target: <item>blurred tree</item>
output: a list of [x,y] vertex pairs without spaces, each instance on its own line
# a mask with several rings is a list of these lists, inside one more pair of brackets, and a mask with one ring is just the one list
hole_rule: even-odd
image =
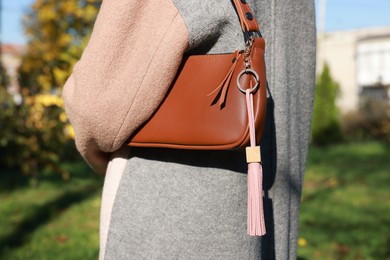
[[62,101],[59,92],[71,72],[72,67],[80,57],[91,33],[101,0],[35,0],[24,19],[25,32],[28,40],[26,51],[22,58],[22,64],[19,70],[19,78],[22,89],[23,103],[18,105],[14,103],[13,98],[7,92],[5,88],[0,88],[0,165],[33,177],[33,183],[37,183],[39,172],[45,169],[60,173],[65,180],[70,177],[68,172],[61,168],[61,162],[68,160],[80,159],[74,148],[74,133],[65,115]]
[[33,183],[37,184],[40,170],[47,170],[58,173],[66,180],[70,177],[69,173],[61,168],[60,162],[67,158],[78,154],[73,152],[68,154],[71,148],[74,152],[73,132],[69,131],[69,125],[66,117],[63,111],[63,102],[61,98],[57,96],[48,94],[43,94],[32,96],[26,95],[27,89],[23,89],[24,101],[21,105],[16,105],[12,97],[4,89],[0,89],[0,103],[2,107],[0,114],[0,165],[33,178]]
[[340,88],[338,83],[333,80],[330,71],[329,66],[325,63],[322,73],[317,78],[316,83],[314,108],[311,133],[312,143],[316,145],[324,145],[336,142],[342,140],[341,130],[339,120],[339,111],[336,104],[336,99]]
[[80,57],[82,52],[88,41],[101,1],[102,0],[36,0],[31,7],[23,21],[25,31],[28,41],[26,54],[22,57],[22,64],[19,71],[20,75],[20,85],[29,89],[32,94],[52,91],[54,89],[62,87],[69,76],[73,66]]
[[[3,90],[1,91],[5,90],[9,81],[9,78],[3,65],[1,61],[0,64],[0,88]],[[0,46],[1,48],[1,44]],[[0,56],[1,58],[1,54]]]

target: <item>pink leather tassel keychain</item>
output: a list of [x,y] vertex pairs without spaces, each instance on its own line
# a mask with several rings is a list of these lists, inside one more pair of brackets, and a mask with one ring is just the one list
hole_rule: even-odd
[[248,118],[250,133],[250,147],[246,147],[246,154],[248,165],[248,195],[247,230],[248,235],[253,236],[261,236],[266,234],[265,226],[263,204],[262,177],[262,168],[261,161],[260,146],[256,146],[255,129],[254,124],[253,101],[253,95],[251,89],[247,89],[246,92],[247,109],[248,113]]

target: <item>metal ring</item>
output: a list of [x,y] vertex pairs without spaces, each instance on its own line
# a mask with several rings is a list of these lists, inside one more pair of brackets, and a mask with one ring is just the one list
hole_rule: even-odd
[[237,79],[237,86],[240,91],[244,93],[246,93],[246,89],[243,89],[240,84],[240,78],[241,78],[243,74],[251,74],[255,77],[256,81],[256,82],[255,86],[250,89],[250,91],[251,93],[255,91],[259,85],[259,77],[256,71],[255,71],[251,69],[244,69],[238,74]]

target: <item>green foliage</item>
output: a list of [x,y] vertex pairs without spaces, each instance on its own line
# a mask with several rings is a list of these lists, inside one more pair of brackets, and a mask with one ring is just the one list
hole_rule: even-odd
[[4,91],[4,90],[6,87],[9,81],[9,78],[2,63],[0,61],[0,88],[3,90],[0,90],[0,91]]
[[20,68],[20,85],[29,87],[32,94],[49,91],[53,88],[61,88],[70,74],[71,69],[80,56],[88,41],[100,4],[101,0],[65,0],[61,1],[53,0],[36,0],[27,14],[24,18],[24,23],[25,33],[28,39],[27,51],[22,60],[22,64]]
[[351,141],[357,141],[374,139],[390,143],[390,104],[385,101],[380,101],[367,98],[361,102],[358,110],[347,114],[343,116],[342,125],[343,131],[347,139]]
[[323,145],[340,141],[341,135],[339,120],[339,113],[338,109],[336,105],[336,99],[339,91],[339,87],[338,83],[333,80],[330,73],[329,66],[325,63],[322,74],[317,77],[315,95],[314,110],[313,115],[312,128],[311,133],[312,143],[318,145]]
[[0,114],[0,164],[4,167],[16,170],[37,180],[39,170],[44,169],[51,169],[61,174],[66,180],[69,176],[68,172],[62,169],[58,166],[61,159],[66,158],[66,153],[74,154],[75,151],[71,134],[67,136],[63,133],[68,124],[64,116],[62,99],[53,95],[24,96],[24,102],[20,106],[15,105],[11,96],[4,90],[0,97],[0,103],[2,106],[2,111]]
[[0,166],[13,169],[17,172],[32,176],[37,182],[40,170],[47,169],[61,174],[64,179],[69,178],[69,173],[59,166],[61,161],[77,159],[73,140],[74,136],[72,127],[68,123],[64,111],[63,102],[59,95],[54,93],[60,93],[63,85],[71,72],[71,68],[80,57],[90,35],[100,4],[101,0],[35,0],[30,9],[24,18],[24,27],[28,42],[19,71],[20,84],[23,90],[23,104],[15,105],[12,98],[3,88],[0,98],[1,111],[0,116]]
[[378,142],[364,143],[341,145],[335,145],[324,147],[310,147],[303,191],[300,218],[300,234],[298,254],[301,259],[389,259],[390,255],[389,245],[390,223],[390,207],[388,201],[390,194],[388,186],[390,179],[388,169],[390,169],[390,146]]

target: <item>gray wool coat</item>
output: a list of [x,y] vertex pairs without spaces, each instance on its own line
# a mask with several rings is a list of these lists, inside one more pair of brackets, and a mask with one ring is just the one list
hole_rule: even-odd
[[[266,61],[268,85],[267,121],[262,146],[264,177],[264,202],[267,234],[263,237],[250,237],[246,233],[247,167],[243,153],[227,151],[188,151],[161,149],[124,148],[114,154],[109,166],[104,185],[101,226],[101,259],[296,259],[300,200],[308,146],[313,102],[315,74],[316,41],[314,0],[248,0],[259,23],[262,34],[266,41]],[[224,53],[243,48],[243,38],[238,19],[230,0],[191,1],[173,0],[174,4],[183,18],[189,33],[189,52],[194,54],[205,53]]]

